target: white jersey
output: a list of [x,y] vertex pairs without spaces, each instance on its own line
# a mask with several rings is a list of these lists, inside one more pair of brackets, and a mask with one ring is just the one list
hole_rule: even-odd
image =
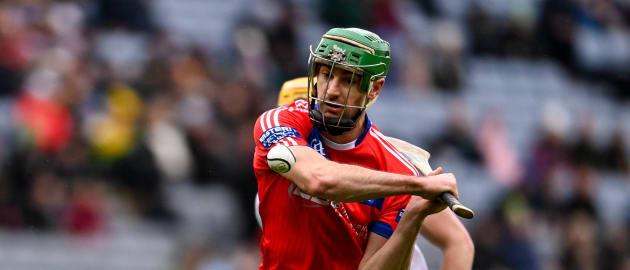
[[410,266],[409,270],[428,270],[428,266],[422,252],[418,246],[417,242],[413,248],[412,257]]

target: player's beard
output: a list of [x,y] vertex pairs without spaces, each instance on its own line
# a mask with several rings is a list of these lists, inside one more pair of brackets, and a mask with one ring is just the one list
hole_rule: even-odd
[[351,119],[349,120],[355,119],[356,115],[359,113],[359,109],[345,106],[340,103],[329,101],[325,101],[320,104],[320,112],[328,119],[334,120],[345,119]]
[[319,113],[319,117],[312,117],[316,114],[311,113],[311,121],[318,119],[314,123],[323,131],[333,136],[338,136],[355,128],[362,113],[361,109],[342,106],[338,104],[332,104],[329,102],[320,102],[317,111]]

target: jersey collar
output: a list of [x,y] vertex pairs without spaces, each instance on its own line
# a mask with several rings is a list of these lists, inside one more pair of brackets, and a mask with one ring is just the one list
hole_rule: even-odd
[[364,129],[360,135],[357,139],[350,142],[341,144],[337,143],[334,142],[328,139],[323,136],[321,136],[321,138],[324,144],[329,147],[336,150],[349,150],[354,148],[358,146],[364,139],[368,133],[371,127],[371,122],[366,113],[365,120],[365,125]]

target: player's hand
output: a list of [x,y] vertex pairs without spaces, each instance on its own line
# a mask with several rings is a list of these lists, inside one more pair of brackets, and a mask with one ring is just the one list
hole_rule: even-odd
[[443,173],[443,169],[441,166],[439,167],[431,172],[431,173],[428,174],[428,176],[433,176],[438,175]]
[[[443,201],[436,198],[432,200],[428,200],[423,198],[419,196],[412,196],[412,197],[405,210],[406,214],[417,214],[423,217],[436,213],[440,212],[446,208],[447,206]],[[429,172],[429,176],[434,176],[442,174],[443,170],[442,167],[438,167],[438,168],[430,173]]]
[[458,192],[457,186],[457,182],[455,176],[451,173],[442,173],[443,171],[441,167],[439,167],[432,172],[426,177],[422,178],[424,189],[423,187],[423,191],[415,195],[418,195],[426,199],[431,200],[438,198],[440,194],[446,192],[450,192],[457,198],[459,197]]
[[432,214],[438,213],[445,209],[447,206],[442,200],[436,199],[431,200],[427,200],[419,196],[413,196],[405,209],[405,214],[417,215],[422,218],[423,218]]

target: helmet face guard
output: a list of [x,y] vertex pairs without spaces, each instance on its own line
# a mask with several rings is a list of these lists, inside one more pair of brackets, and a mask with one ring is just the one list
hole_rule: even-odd
[[[367,97],[372,90],[373,81],[386,77],[390,62],[389,53],[389,44],[370,32],[356,28],[344,29],[330,29],[323,37],[315,51],[310,48],[308,83],[307,91],[309,104],[309,116],[315,126],[335,136],[353,129],[356,122],[369,106],[370,102]],[[332,74],[337,68],[351,73],[350,81],[345,92],[345,104],[334,102],[328,99],[329,93],[329,84]],[[359,84],[359,89],[364,95],[360,105],[349,104],[351,88],[358,80]],[[321,104],[342,109],[338,117],[328,119],[320,109]],[[318,86],[316,79],[322,66],[326,66],[330,69],[326,83],[322,82]],[[378,44],[374,45],[368,41],[374,41]],[[356,110],[355,115],[348,115]]]
[[[309,114],[312,122],[319,128],[333,135],[339,135],[354,128],[356,121],[365,110],[367,103],[367,92],[364,96],[361,104],[357,105],[348,104],[352,85],[362,77],[362,70],[355,68],[348,67],[330,60],[322,58],[312,53],[309,59],[309,69],[307,94],[309,98]],[[350,82],[342,93],[345,93],[345,102],[343,104],[329,100],[330,79],[336,69],[343,69],[344,71],[351,72]],[[326,117],[324,112],[320,111],[321,104],[325,104],[328,106],[339,107],[343,109],[337,118]],[[329,70],[328,78],[321,80],[319,85],[316,83],[319,70],[322,66],[328,66]],[[359,110],[353,115],[349,115],[353,109]]]

